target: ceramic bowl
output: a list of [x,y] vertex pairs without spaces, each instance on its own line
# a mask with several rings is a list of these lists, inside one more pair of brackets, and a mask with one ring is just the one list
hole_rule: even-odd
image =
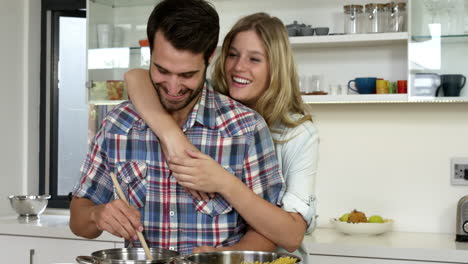
[[375,235],[382,234],[391,230],[393,226],[393,220],[388,219],[384,219],[384,223],[349,223],[340,221],[335,218],[330,220],[330,221],[337,230],[343,233],[351,235]]
[[302,36],[312,36],[314,33],[314,28],[308,27],[304,27],[300,28],[301,37]]
[[288,36],[295,36],[297,35],[297,31],[295,27],[287,27]]
[[317,35],[328,35],[329,31],[329,28],[327,27],[316,27],[318,28],[314,28],[316,36]]

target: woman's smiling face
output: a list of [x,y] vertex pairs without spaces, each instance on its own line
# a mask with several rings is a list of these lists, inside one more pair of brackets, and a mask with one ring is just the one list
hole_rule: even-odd
[[224,66],[226,75],[226,80],[228,87],[230,96],[236,100],[241,102],[254,109],[257,101],[268,87],[269,81],[269,66],[268,57],[262,41],[258,36],[256,32],[252,30],[240,32],[233,38]]

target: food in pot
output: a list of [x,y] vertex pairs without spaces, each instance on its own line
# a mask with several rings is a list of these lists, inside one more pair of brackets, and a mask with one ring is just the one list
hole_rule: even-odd
[[276,259],[271,262],[264,262],[256,261],[252,263],[253,262],[241,262],[241,264],[293,264],[297,262],[297,259],[292,257],[287,256],[285,257],[281,257]]

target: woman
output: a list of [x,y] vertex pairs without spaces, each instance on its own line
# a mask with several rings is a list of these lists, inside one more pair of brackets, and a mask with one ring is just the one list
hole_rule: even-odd
[[191,193],[199,198],[209,199],[205,193],[219,192],[218,189],[229,187],[224,197],[256,231],[278,245],[291,252],[299,248],[306,230],[312,230],[315,226],[315,212],[313,192],[317,161],[318,137],[310,115],[307,114],[299,92],[297,72],[285,27],[279,19],[263,13],[258,13],[241,18],[225,37],[221,53],[215,63],[212,78],[215,89],[254,109],[264,117],[272,133],[279,162],[286,181],[287,191],[282,200],[283,205],[282,209],[271,204],[257,196],[237,178],[225,170],[210,157],[195,150],[172,118],[161,106],[148,75],[148,71],[139,69],[128,72],[125,77],[128,84],[128,91],[133,103],[145,121],[159,137],[173,173],[181,185],[189,189]]

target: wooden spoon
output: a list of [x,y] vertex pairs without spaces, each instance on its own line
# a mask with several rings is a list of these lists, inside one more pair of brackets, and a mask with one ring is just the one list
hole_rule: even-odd
[[[110,175],[112,179],[114,186],[116,189],[120,198],[121,199],[128,205],[126,206],[130,206],[118,182],[116,177],[113,172],[110,172]],[[147,244],[143,235],[141,232],[137,231],[137,235],[140,241],[145,252],[146,256],[148,260],[153,260],[153,258],[151,254]]]

